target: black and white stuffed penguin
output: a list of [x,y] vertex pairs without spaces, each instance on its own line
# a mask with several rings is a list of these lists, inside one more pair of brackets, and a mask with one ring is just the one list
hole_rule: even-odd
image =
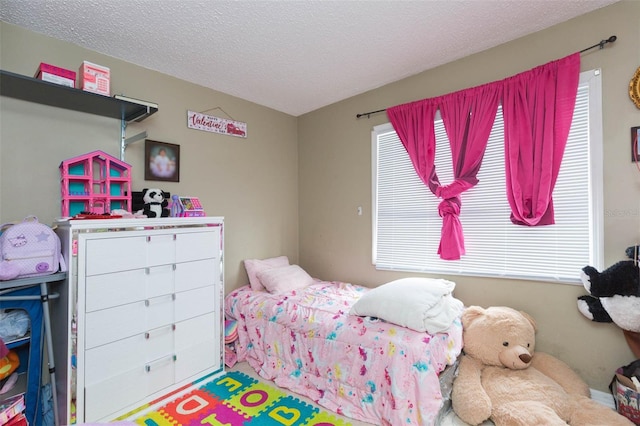
[[640,332],[640,271],[639,267],[640,253],[640,246],[633,246],[626,249],[625,253],[631,260],[621,261],[600,272],[588,265],[582,269],[581,279],[585,288],[590,294],[578,297],[578,310],[586,317],[596,322],[614,323],[623,330],[635,332]]

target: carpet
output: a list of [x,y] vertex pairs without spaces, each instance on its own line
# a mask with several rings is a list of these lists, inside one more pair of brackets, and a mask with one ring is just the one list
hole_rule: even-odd
[[328,412],[311,405],[291,395],[276,387],[257,380],[241,372],[233,371],[197,385],[190,391],[134,419],[135,423],[147,426],[199,426],[204,425],[229,426],[350,426],[350,424]]

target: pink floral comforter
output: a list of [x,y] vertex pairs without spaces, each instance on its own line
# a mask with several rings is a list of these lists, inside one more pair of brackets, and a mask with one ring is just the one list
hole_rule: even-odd
[[369,289],[351,284],[316,280],[314,284],[306,288],[279,295],[253,291],[248,285],[235,290],[225,298],[226,317],[238,320],[238,339],[236,349],[239,361],[247,361],[263,378],[274,381],[277,385],[308,397],[321,405],[342,415],[370,423],[385,425],[433,425],[442,404],[442,395],[437,375],[447,366],[454,363],[462,348],[462,326],[457,318],[447,331],[433,335],[418,332],[376,319],[349,315],[350,307]]

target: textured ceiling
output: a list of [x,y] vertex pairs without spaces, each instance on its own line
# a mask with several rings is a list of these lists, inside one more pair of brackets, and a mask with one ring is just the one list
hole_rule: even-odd
[[0,0],[0,18],[4,21],[114,57],[296,116],[540,30],[620,0],[518,0],[310,1],[134,0]]

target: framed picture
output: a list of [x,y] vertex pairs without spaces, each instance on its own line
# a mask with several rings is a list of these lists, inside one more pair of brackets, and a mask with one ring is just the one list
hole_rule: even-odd
[[145,180],[162,181],[179,182],[180,162],[180,146],[178,145],[155,141],[147,139],[145,141]]
[[632,162],[640,162],[640,125],[635,127],[631,127],[631,150],[632,148],[631,158]]

